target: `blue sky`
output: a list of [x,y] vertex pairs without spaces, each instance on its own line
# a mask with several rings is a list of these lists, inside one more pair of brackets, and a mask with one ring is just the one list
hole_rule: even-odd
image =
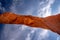
[[[15,12],[15,13],[21,13],[24,14],[26,13],[29,14],[30,13],[30,16],[32,14],[37,16],[41,16],[42,14],[43,16],[47,16],[48,13],[48,17],[49,15],[56,14],[56,13],[59,13],[59,10],[60,10],[60,0],[16,0],[15,2],[14,0],[0,0],[2,2],[0,3],[2,6],[3,7],[3,11],[10,11],[11,10],[12,12]],[[12,11],[12,8],[14,8],[13,11]],[[2,4],[1,3],[2,3]],[[11,7],[11,8],[10,7]],[[1,10],[1,9],[0,10]],[[45,14],[45,15],[44,14]]]
[[[60,12],[60,0],[0,0],[0,14],[4,12],[9,12],[7,11],[12,12],[14,12],[16,14],[29,15],[31,15],[41,17],[45,17],[57,14]],[[22,25],[18,24],[20,25],[16,24],[0,24],[0,30],[1,34],[0,32],[1,36],[1,38],[0,36],[1,40],[57,40],[58,39],[59,40],[60,36],[60,35],[57,34],[49,30],[38,28],[29,28],[31,27],[24,25]],[[22,39],[22,37],[23,37],[23,38]]]
[[55,1],[52,6],[52,13],[58,13],[59,9],[58,11],[58,7],[60,7],[60,0],[55,0]]

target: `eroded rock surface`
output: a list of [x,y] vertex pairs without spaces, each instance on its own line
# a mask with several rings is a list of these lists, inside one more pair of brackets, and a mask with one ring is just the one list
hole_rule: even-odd
[[32,27],[37,27],[41,28],[50,29],[50,30],[59,34],[60,34],[60,14],[47,17],[43,18],[41,18],[29,15],[18,15],[10,12],[6,12],[2,14],[0,14],[0,23],[5,24],[22,24]]

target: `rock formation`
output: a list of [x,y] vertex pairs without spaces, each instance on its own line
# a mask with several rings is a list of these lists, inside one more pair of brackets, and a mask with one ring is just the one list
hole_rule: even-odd
[[36,27],[41,28],[50,29],[50,30],[59,34],[60,34],[60,14],[47,17],[43,18],[33,16],[29,15],[18,15],[10,12],[6,12],[2,14],[0,14],[0,24],[22,24],[32,27]]

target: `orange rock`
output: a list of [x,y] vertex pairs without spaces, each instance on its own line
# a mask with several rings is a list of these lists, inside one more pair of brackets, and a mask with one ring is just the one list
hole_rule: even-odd
[[59,34],[60,34],[60,14],[47,17],[43,18],[41,18],[29,15],[18,15],[10,12],[6,12],[0,15],[0,23],[5,24],[22,24],[32,27],[36,27],[41,28],[50,29],[50,30]]

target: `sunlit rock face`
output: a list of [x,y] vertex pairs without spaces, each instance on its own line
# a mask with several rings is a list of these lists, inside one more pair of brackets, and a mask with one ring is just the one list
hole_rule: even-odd
[[52,30],[53,29],[56,33],[57,31],[60,35],[60,29],[59,31],[60,27],[60,14],[56,15],[55,15],[44,18],[44,20],[48,20],[46,22],[46,24],[50,26]]
[[6,13],[1,14],[0,19],[0,23],[7,24],[22,24],[33,27],[37,27],[42,28],[49,29],[59,34],[60,34],[60,14],[51,16],[44,18],[35,17],[30,15],[18,15],[10,12],[6,12]]

